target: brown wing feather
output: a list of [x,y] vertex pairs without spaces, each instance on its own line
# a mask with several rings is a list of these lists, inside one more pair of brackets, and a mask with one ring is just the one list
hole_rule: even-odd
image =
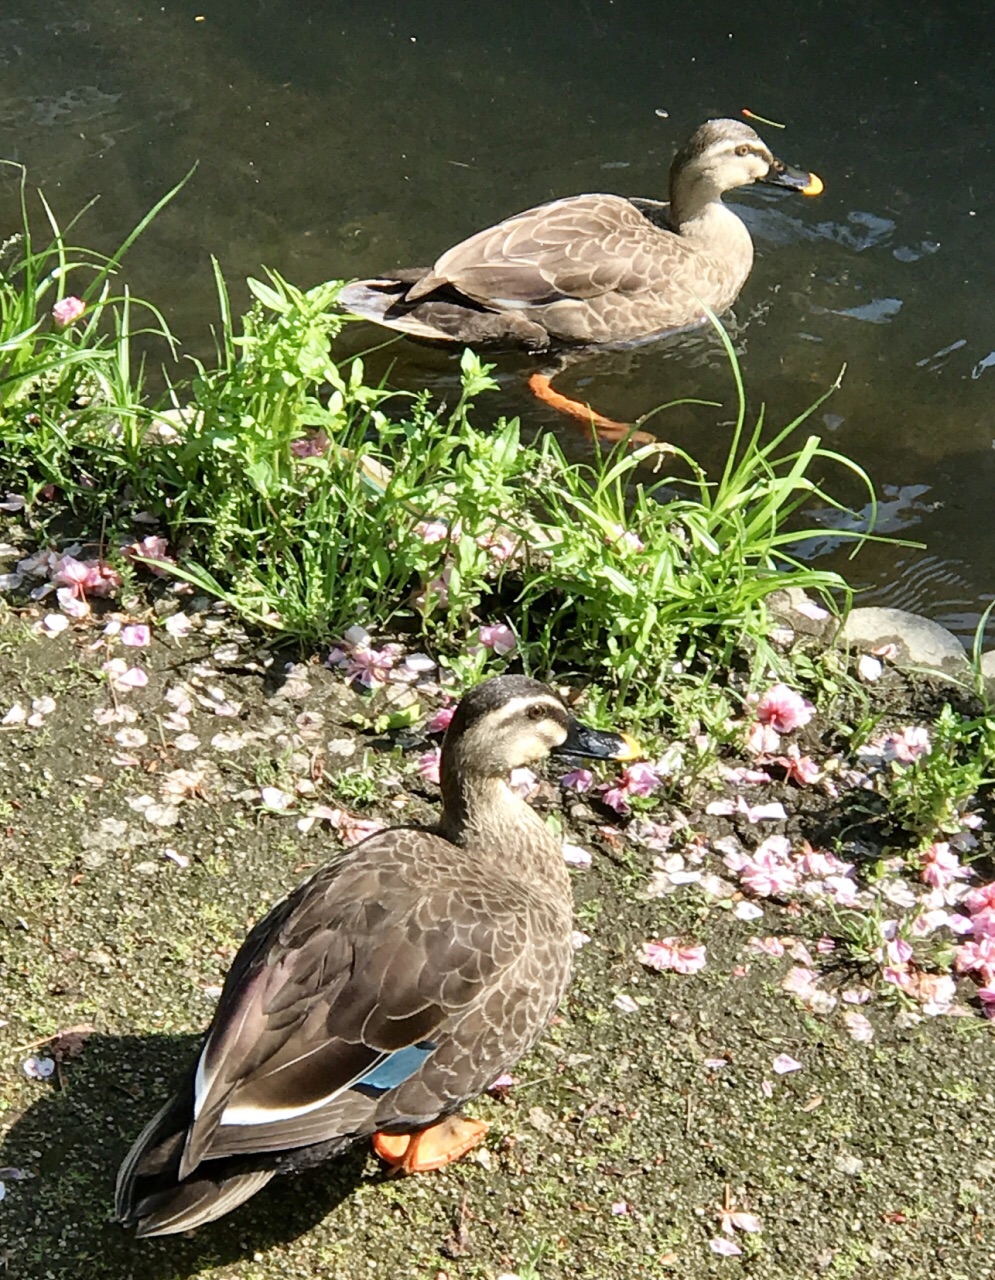
[[[251,932],[230,971],[202,1054],[197,1115],[187,1134],[179,1176],[187,1176],[201,1161],[248,1150],[285,1149],[338,1136],[349,1123],[348,1097],[307,1113],[258,1124],[221,1124],[225,1111],[240,1108],[275,1110],[306,1107],[353,1083],[391,1052],[444,1034],[447,1024],[467,1009],[520,953],[522,920],[505,895],[456,893],[453,882],[432,885],[432,854],[452,854],[447,844],[428,834],[412,833],[419,857],[397,858],[395,831],[389,848],[380,850],[377,836],[325,868],[276,908]],[[363,1116],[372,1110],[365,1097],[356,1101]]]
[[[496,309],[545,305],[563,298],[589,299],[612,292],[633,293],[662,288],[675,267],[694,254],[679,236],[652,223],[629,199],[607,194],[591,194],[565,198],[527,210],[476,234],[445,252],[429,273],[409,289],[407,300],[412,302],[447,284],[479,303]],[[661,241],[666,241],[666,260],[658,258]]]

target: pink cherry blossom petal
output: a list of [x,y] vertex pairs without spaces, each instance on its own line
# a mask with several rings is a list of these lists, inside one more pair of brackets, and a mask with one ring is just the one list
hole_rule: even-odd
[[479,642],[486,648],[492,649],[497,656],[504,656],[515,651],[517,647],[517,639],[511,628],[504,624],[492,624],[479,627]]
[[851,1037],[859,1043],[868,1043],[874,1038],[874,1029],[868,1018],[857,1010],[848,1010],[843,1015],[844,1022]]
[[535,790],[538,785],[538,777],[532,770],[526,767],[520,767],[512,770],[509,779],[509,785],[514,792],[523,798],[528,798]]
[[661,784],[660,776],[652,764],[641,762],[637,762],[624,769],[621,784],[630,795],[641,796],[647,796],[653,793]]
[[569,865],[584,870],[589,869],[592,864],[592,854],[587,850],[575,844],[564,841],[562,848],[564,861]]
[[787,733],[808,724],[816,709],[799,694],[783,684],[775,684],[759,700],[755,708],[756,719],[762,724],[769,724],[779,733]]
[[777,1074],[782,1075],[794,1072],[803,1069],[803,1065],[801,1062],[787,1054],[780,1054],[772,1061],[772,1069]]
[[87,307],[83,300],[75,296],[67,296],[58,300],[52,307],[52,317],[60,327],[65,328],[72,324],[83,315]]
[[580,794],[589,790],[594,782],[594,775],[589,769],[578,768],[560,776],[559,785],[566,789],[575,791]]
[[455,713],[455,707],[444,707],[439,709],[431,719],[426,723],[426,731],[430,733],[444,732],[449,726]]
[[757,722],[750,728],[745,745],[748,753],[754,756],[763,757],[775,754],[780,749],[780,735],[772,725]]
[[723,1228],[727,1222],[730,1228],[748,1233],[759,1233],[763,1229],[761,1219],[756,1215],[745,1211],[735,1210],[723,1216]]
[[147,647],[151,641],[151,632],[149,626],[144,624],[132,624],[124,627],[121,633],[121,643],[129,647]]
[[659,971],[671,970],[684,974],[692,974],[704,968],[707,962],[705,946],[684,943],[678,938],[670,937],[655,941],[650,941],[643,944],[638,957],[641,963],[647,967]]
[[422,777],[436,785],[440,785],[440,773],[441,751],[440,747],[434,747],[419,757],[417,764],[418,772]]

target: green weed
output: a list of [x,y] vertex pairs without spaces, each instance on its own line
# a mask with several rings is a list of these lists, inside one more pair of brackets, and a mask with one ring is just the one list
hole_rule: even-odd
[[981,786],[995,781],[995,716],[989,715],[967,720],[946,703],[931,729],[931,747],[908,765],[896,764],[890,786],[889,810],[892,820],[901,825],[924,845],[962,831],[964,814]]
[[[302,291],[274,272],[249,283],[253,306],[237,321],[220,269],[214,264],[219,316],[215,356],[153,401],[132,354],[137,306],[171,342],[157,309],[109,289],[123,252],[175,191],[167,194],[109,260],[69,246],[43,200],[51,236],[43,249],[34,248],[22,186],[22,231],[0,286],[0,433],[3,479],[32,499],[50,484],[102,535],[138,508],[153,512],[168,531],[178,562],[169,571],[231,605],[244,619],[310,645],[340,638],[356,622],[379,637],[391,629],[422,634],[463,684],[494,668],[493,654],[467,645],[480,621],[507,620],[518,637],[517,662],[539,677],[574,673],[593,686],[588,702],[611,719],[620,700],[645,719],[665,714],[687,732],[719,741],[735,703],[714,676],[742,652],[757,675],[785,664],[769,642],[768,597],[788,583],[813,590],[831,604],[849,597],[842,577],[804,564],[797,550],[812,533],[801,517],[805,504],[839,507],[815,475],[831,465],[857,476],[875,502],[866,474],[810,434],[793,443],[814,406],[767,438],[763,411],[749,426],[745,390],[732,345],[713,317],[729,357],[737,410],[721,473],[711,476],[687,453],[664,445],[616,449],[580,466],[567,458],[552,435],[523,446],[518,421],[479,422],[479,399],[494,386],[489,367],[467,350],[461,361],[461,393],[453,408],[367,382],[362,361],[336,365],[330,345],[348,319],[335,308],[337,282]],[[69,326],[54,323],[49,312],[78,277],[85,311]]]

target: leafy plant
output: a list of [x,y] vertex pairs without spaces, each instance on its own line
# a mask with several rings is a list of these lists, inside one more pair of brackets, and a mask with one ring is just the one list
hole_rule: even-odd
[[[467,350],[461,360],[461,395],[452,410],[433,404],[427,392],[410,395],[367,383],[361,360],[339,367],[330,346],[348,319],[336,311],[337,282],[302,291],[274,272],[249,283],[254,303],[240,322],[235,319],[222,273],[214,266],[220,318],[215,359],[172,381],[161,404],[150,403],[131,353],[134,303],[126,291],[112,298],[108,285],[123,253],[172,191],[110,260],[69,247],[45,204],[53,239],[42,251],[33,248],[22,191],[23,242],[14,270],[3,279],[0,384],[0,434],[10,470],[30,478],[30,496],[52,483],[84,514],[114,517],[124,501],[158,515],[178,552],[174,573],[230,604],[246,619],[309,643],[340,637],[351,625],[421,630],[462,677],[479,676],[486,656],[464,643],[489,615],[511,623],[518,638],[518,660],[540,676],[574,669],[600,687],[591,702],[625,701],[645,716],[662,712],[674,700],[710,734],[729,716],[728,698],[710,683],[712,671],[738,648],[749,652],[757,671],[781,661],[768,643],[768,596],[790,581],[832,601],[849,593],[841,576],[803,564],[796,546],[813,533],[797,517],[807,501],[839,507],[812,473],[830,463],[852,473],[873,493],[864,472],[811,435],[790,446],[811,409],[765,440],[763,412],[749,428],[743,379],[731,344],[715,320],[728,354],[738,404],[727,459],[718,477],[709,476],[688,453],[661,445],[617,449],[581,465],[568,459],[552,435],[524,447],[517,421],[475,426],[477,400],[494,386],[489,367]],[[65,294],[68,279],[89,271],[79,323],[54,327],[48,309]]]
[[68,243],[66,237],[94,202],[90,202],[62,231],[44,195],[37,193],[51,237],[37,248],[29,212],[25,169],[20,170],[19,191],[20,228],[0,246],[0,440],[3,446],[2,469],[9,485],[26,487],[30,501],[47,485],[56,485],[66,496],[92,494],[109,475],[117,485],[122,464],[128,470],[139,467],[144,370],[132,360],[131,347],[136,336],[148,331],[134,327],[133,309],[137,304],[151,316],[153,332],[172,342],[162,314],[150,303],[137,303],[125,288],[117,297],[110,290],[123,255],[185,183],[185,178],[161,198],[110,258]]
[[925,844],[959,832],[963,826],[962,817],[979,788],[995,780],[995,717],[985,715],[975,719],[965,719],[946,703],[932,728],[930,749],[905,766],[895,764],[890,790],[889,811],[892,818]]

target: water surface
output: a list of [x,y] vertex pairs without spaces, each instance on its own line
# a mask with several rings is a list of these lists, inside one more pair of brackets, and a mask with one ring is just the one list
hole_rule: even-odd
[[[164,190],[197,162],[196,176],[130,254],[129,281],[161,306],[190,351],[205,351],[214,304],[209,258],[214,252],[232,281],[270,265],[298,284],[430,262],[450,243],[507,214],[557,195],[600,189],[663,198],[672,152],[703,119],[749,107],[790,127],[760,130],[782,158],[820,173],[827,192],[814,202],[753,190],[732,197],[754,234],[758,259],[731,321],[754,403],[765,401],[772,422],[785,421],[814,400],[847,367],[842,387],[816,415],[813,430],[869,469],[883,498],[883,529],[927,542],[927,551],[873,546],[849,566],[831,536],[812,551],[843,568],[869,601],[918,608],[966,635],[993,594],[995,324],[991,305],[992,120],[995,56],[983,34],[986,6],[924,7],[835,2],[665,5],[656,0],[507,0],[503,3],[200,0],[196,3],[6,0],[0,15],[0,155],[24,162],[65,221],[95,194],[101,200],[77,231],[78,239],[111,250]],[[713,337],[692,333],[633,352],[609,354],[566,373],[559,384],[625,420],[686,394],[729,400],[729,378]],[[713,466],[725,453],[728,412],[681,410],[656,419],[655,430]],[[401,341],[390,348],[394,382],[453,387],[456,363],[448,355]],[[537,425],[554,423],[523,389],[520,359],[502,360],[502,390],[495,406]],[[14,187],[0,184],[0,214],[10,223]]]

